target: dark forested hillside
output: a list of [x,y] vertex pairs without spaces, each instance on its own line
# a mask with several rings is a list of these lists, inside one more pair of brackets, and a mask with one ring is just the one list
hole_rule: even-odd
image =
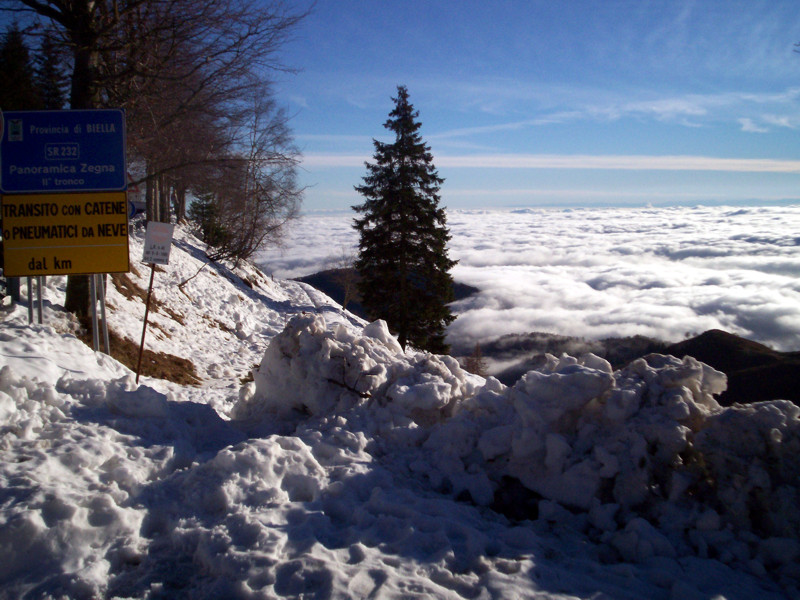
[[[357,290],[358,275],[354,268],[346,269],[331,269],[319,272],[297,279],[298,281],[309,284],[326,294],[338,303],[343,305],[346,294],[346,288],[352,287],[351,294],[346,309],[362,318],[366,318]],[[463,283],[455,282],[453,286],[454,299],[459,300],[476,293],[478,289]]]

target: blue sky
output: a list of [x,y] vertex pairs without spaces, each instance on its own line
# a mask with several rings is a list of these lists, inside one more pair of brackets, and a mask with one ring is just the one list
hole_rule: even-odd
[[284,60],[302,72],[280,78],[275,91],[291,112],[296,141],[304,155],[300,181],[307,186],[305,209],[344,209],[361,201],[352,186],[359,184],[373,152],[372,138],[390,142],[383,127],[398,85],[406,85],[442,178],[442,203],[449,208],[536,206],[565,206],[782,202],[800,200],[800,57],[794,45],[800,41],[800,8],[796,1],[627,1],[319,0],[284,51]]

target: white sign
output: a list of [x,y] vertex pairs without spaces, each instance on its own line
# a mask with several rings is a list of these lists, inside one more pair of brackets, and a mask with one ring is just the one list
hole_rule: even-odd
[[174,226],[172,224],[153,221],[147,223],[144,248],[142,262],[153,264],[168,265]]

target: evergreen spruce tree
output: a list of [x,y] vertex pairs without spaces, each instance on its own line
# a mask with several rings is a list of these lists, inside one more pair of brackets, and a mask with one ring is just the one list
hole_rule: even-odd
[[15,23],[7,29],[0,45],[0,74],[2,74],[3,80],[0,86],[0,110],[35,110],[43,108],[41,96],[33,77],[34,71],[29,50],[25,43],[22,32]]
[[59,49],[53,38],[52,32],[46,32],[42,39],[38,54],[35,59],[34,81],[40,93],[43,108],[47,110],[59,110],[63,108],[66,100],[64,91],[67,84],[66,78],[61,66],[61,62],[59,54]]
[[[229,231],[222,222],[218,205],[213,194],[201,194],[192,202],[187,215],[199,227],[200,237],[210,248],[221,249],[229,242],[231,235]],[[206,251],[210,257],[215,256],[215,251]]]
[[456,263],[448,258],[447,243],[450,238],[444,209],[439,206],[439,189],[442,182],[433,164],[430,149],[422,140],[419,131],[418,113],[410,103],[407,88],[399,85],[395,106],[384,126],[395,134],[394,143],[385,143],[374,140],[374,164],[366,163],[367,173],[363,178],[363,184],[355,188],[365,199],[364,204],[351,207],[361,215],[354,220],[354,227],[360,233],[359,252],[355,265],[360,275],[359,289],[364,306],[370,317],[385,319],[404,349],[407,344],[436,353],[446,353],[445,329],[454,319],[448,306],[453,298],[453,281],[450,270]]
[[[16,24],[10,25],[0,40],[0,76],[2,80],[0,84],[0,110],[33,110],[42,108],[41,97],[32,76],[32,65],[29,51],[22,33]],[[7,278],[7,287],[8,293],[15,302],[20,300],[20,278]],[[3,243],[0,239],[0,266],[2,263],[2,255]],[[2,228],[2,216],[0,216],[0,231]]]

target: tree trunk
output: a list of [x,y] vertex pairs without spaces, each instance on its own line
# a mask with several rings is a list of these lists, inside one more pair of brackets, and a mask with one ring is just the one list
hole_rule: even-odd
[[[90,26],[87,21],[86,26],[87,31],[74,32],[73,39],[75,45],[73,53],[74,64],[71,82],[70,105],[71,109],[90,109],[97,108],[99,101],[97,78],[97,68],[98,58],[97,51],[93,49],[95,45],[94,37],[88,31]],[[88,275],[68,275],[67,282],[65,304],[65,309],[73,313],[80,319],[86,319],[89,315],[90,297]]]
[[158,176],[158,193],[159,215],[159,221],[167,223],[170,222],[170,201],[169,186],[164,175],[163,174]]
[[159,204],[157,200],[158,187],[156,182],[156,178],[152,175],[152,171],[149,165],[147,169],[148,171],[145,186],[146,208],[146,221],[159,221]]
[[97,51],[92,49],[89,42],[83,39],[73,51],[74,67],[71,83],[70,109],[90,109],[97,108],[99,104],[99,92],[97,80],[97,66],[98,60]]
[[186,218],[186,189],[183,185],[179,185],[175,191],[174,203],[173,208],[177,222],[183,222]]

